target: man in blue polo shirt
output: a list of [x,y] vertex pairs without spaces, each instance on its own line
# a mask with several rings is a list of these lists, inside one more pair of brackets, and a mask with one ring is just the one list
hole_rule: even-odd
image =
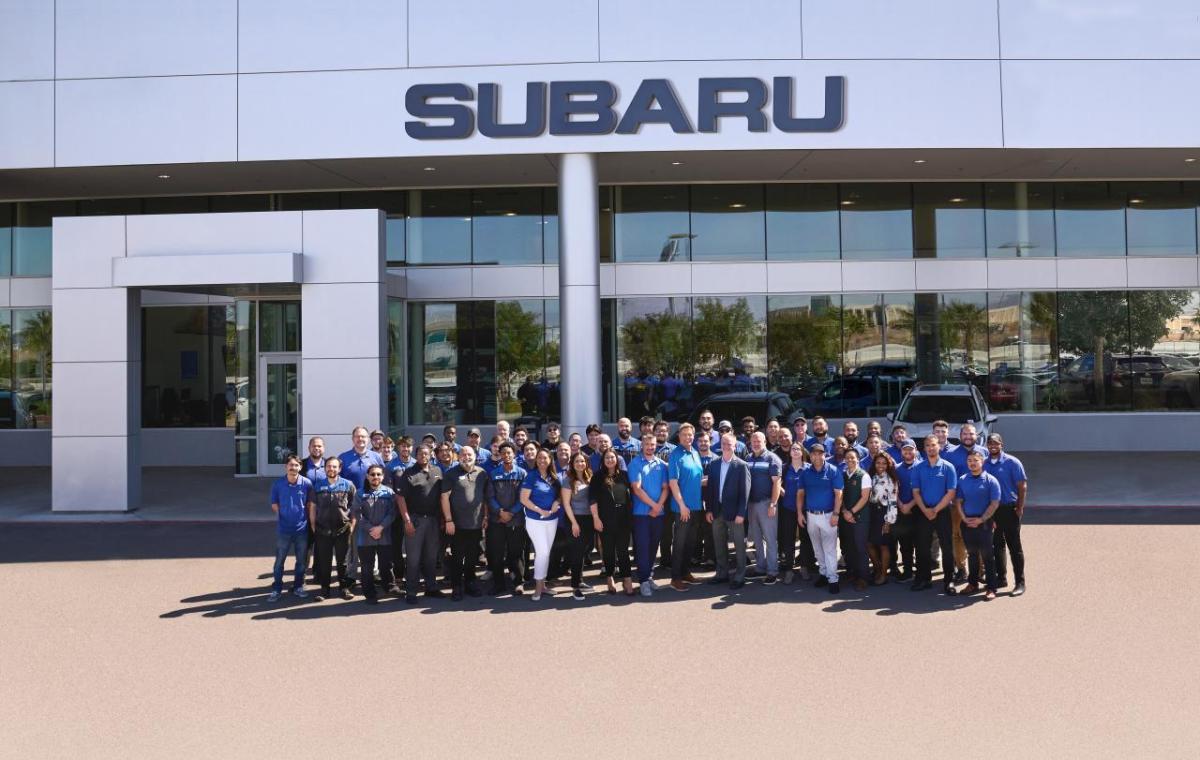
[[890,533],[892,543],[891,552],[898,565],[901,558],[904,562],[904,570],[896,576],[898,581],[905,582],[912,580],[915,574],[915,540],[917,515],[916,504],[913,494],[913,470],[920,461],[917,451],[917,444],[911,439],[905,438],[900,447],[900,460],[895,464],[898,482],[898,510],[897,519]]
[[[977,452],[986,458],[987,450],[978,443],[976,429],[973,424],[967,423],[960,427],[960,444],[951,444],[943,450],[942,457],[954,466],[957,478],[961,480],[968,472],[967,457],[972,452]],[[966,582],[966,564],[967,552],[961,530],[961,521],[957,510],[953,510],[951,518],[955,563],[955,583]]]
[[[357,493],[364,490],[367,471],[372,464],[384,465],[382,455],[370,448],[370,434],[366,427],[358,426],[352,430],[351,437],[353,448],[341,454],[338,458],[341,463],[340,476],[354,485]],[[353,581],[357,580],[359,564],[357,542],[352,540],[349,543],[349,553],[346,559],[349,580]]]
[[268,598],[269,603],[278,601],[283,589],[283,573],[286,556],[294,554],[295,562],[292,592],[297,598],[306,598],[308,595],[304,588],[305,562],[308,540],[309,525],[307,513],[307,502],[312,490],[312,482],[300,474],[302,467],[300,460],[294,455],[288,455],[285,461],[285,474],[272,485],[270,500],[272,509],[277,516],[277,537],[272,590]]
[[812,446],[818,443],[823,446],[827,461],[832,456],[834,439],[828,435],[828,423],[823,417],[819,416],[813,418],[812,425],[813,434],[807,437],[804,441],[804,446],[807,451],[811,453]]
[[996,579],[992,527],[992,519],[998,507],[1001,494],[1000,485],[996,478],[983,471],[984,455],[974,450],[967,455],[968,473],[959,480],[956,492],[956,509],[961,515],[963,536],[968,553],[970,570],[965,594],[978,593],[982,563],[986,582],[985,600],[993,600],[996,594]]
[[917,591],[932,588],[932,537],[937,535],[941,551],[944,590],[947,595],[955,595],[957,591],[953,583],[951,510],[957,484],[957,477],[954,467],[940,456],[940,445],[935,436],[925,438],[925,459],[913,468],[912,478],[913,494],[918,512],[916,520],[916,546],[917,578],[910,590]]
[[1011,596],[1022,596],[1025,591],[1024,559],[1020,531],[1027,491],[1027,477],[1021,461],[1003,451],[1003,439],[999,433],[990,433],[987,438],[988,457],[984,462],[984,470],[997,479],[1001,489],[1000,503],[995,515],[994,548],[997,571],[997,589],[1007,586],[1007,572],[1006,549],[1011,550],[1015,584]]
[[[886,452],[891,456],[894,462],[898,465],[902,460],[903,455],[902,451],[905,440],[910,440],[906,427],[900,424],[896,424],[891,431],[891,439],[892,443],[886,448]],[[914,442],[914,451],[916,454],[916,460],[919,461],[921,457]]]
[[819,574],[814,584],[818,587],[828,585],[830,593],[837,593],[840,589],[838,578],[837,551],[838,541],[838,519],[841,511],[844,480],[841,470],[827,461],[824,444],[815,442],[809,452],[810,466],[803,471],[797,495],[797,521],[801,529],[806,529],[812,542],[817,561]]
[[702,498],[702,483],[704,472],[699,452],[694,446],[695,428],[689,423],[683,423],[678,430],[679,445],[671,451],[668,460],[668,476],[671,495],[670,508],[674,515],[672,561],[672,588],[681,592],[690,590],[688,584],[697,582],[690,570],[690,563],[694,552],[699,526],[704,522]]
[[[301,461],[301,475],[314,484],[325,476],[324,442],[322,438],[314,436],[308,441],[308,448],[309,456]],[[312,524],[309,523],[307,538],[307,545],[305,561],[306,568],[311,568],[313,555],[315,547],[315,537]]]
[[765,585],[772,585],[777,582],[778,570],[778,503],[781,493],[782,464],[778,457],[766,449],[766,434],[762,431],[754,431],[750,437],[751,453],[744,458],[751,473],[751,487],[749,497],[750,539],[756,550],[755,576],[766,574]]
[[612,443],[626,465],[639,453],[639,441],[632,436],[632,421],[626,417],[622,417],[617,422],[617,438]]
[[655,453],[657,443],[654,434],[642,435],[642,453],[630,462],[628,472],[633,494],[632,524],[635,553],[641,594],[649,598],[657,587],[652,578],[654,552],[660,541],[665,521],[664,510],[668,495],[667,480],[667,466]]
[[[610,448],[613,448],[612,438],[607,434],[601,433],[597,439],[597,451],[589,457],[589,466],[593,474],[599,473],[602,468],[602,461],[604,453]],[[620,470],[627,471],[627,463],[618,450],[618,466]]]

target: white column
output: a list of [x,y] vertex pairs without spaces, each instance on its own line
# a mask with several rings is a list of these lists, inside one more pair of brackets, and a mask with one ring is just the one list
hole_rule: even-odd
[[575,432],[583,433],[587,424],[601,421],[602,399],[599,269],[599,218],[597,164],[594,154],[565,154],[560,156],[558,171],[560,248],[559,287],[561,330],[560,347],[562,374],[561,386],[562,420],[565,435]]
[[52,427],[52,510],[57,511],[127,511],[139,508],[141,499],[140,405],[141,389],[140,290],[113,286],[113,261],[126,256],[126,217],[57,218],[53,224],[53,283],[52,297],[54,412]]
[[327,453],[336,455],[350,448],[350,432],[354,426],[386,428],[387,312],[384,217],[379,210],[303,211],[303,244],[304,274],[301,289],[302,348],[301,385],[301,451],[306,450],[308,438],[318,435],[324,439]]

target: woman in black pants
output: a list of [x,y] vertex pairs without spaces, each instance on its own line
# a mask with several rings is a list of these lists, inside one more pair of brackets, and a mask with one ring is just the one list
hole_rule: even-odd
[[585,586],[582,581],[584,558],[594,542],[593,513],[595,505],[590,486],[592,475],[587,454],[580,452],[571,455],[562,479],[561,503],[570,506],[564,511],[569,523],[568,531],[568,558],[574,599],[579,601],[584,599]]
[[630,596],[634,595],[629,549],[631,528],[631,499],[630,486],[627,474],[620,469],[620,459],[615,449],[611,448],[605,451],[601,461],[601,470],[593,478],[591,484],[592,514],[595,530],[602,534],[604,570],[610,595],[617,593],[614,579],[619,571],[625,595]]

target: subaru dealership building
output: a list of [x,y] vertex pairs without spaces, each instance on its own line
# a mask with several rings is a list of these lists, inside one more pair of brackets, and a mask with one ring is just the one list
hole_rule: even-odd
[[883,418],[916,382],[974,385],[1001,419],[997,427],[1018,451],[1099,450],[1133,440],[1139,450],[1199,450],[1200,300],[1197,211],[1200,200],[1200,17],[1193,2],[1089,0],[521,0],[517,2],[398,0],[0,0],[0,464],[52,466],[54,510],[135,509],[142,466],[226,466],[239,475],[270,474],[312,434],[341,451],[354,424],[413,432],[530,417],[561,419],[569,430],[646,414],[682,421],[715,392],[779,393],[784,406],[833,419]]

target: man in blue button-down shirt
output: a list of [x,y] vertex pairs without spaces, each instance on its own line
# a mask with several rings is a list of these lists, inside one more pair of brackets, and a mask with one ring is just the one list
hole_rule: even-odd
[[698,450],[694,447],[695,431],[691,423],[685,423],[679,427],[678,435],[679,445],[670,452],[668,459],[669,488],[671,492],[670,507],[674,515],[672,561],[672,587],[677,591],[687,591],[690,587],[686,584],[697,582],[690,570],[690,563],[694,551],[699,526],[703,520],[702,488],[703,470]]
[[953,584],[953,552],[950,514],[957,484],[957,477],[954,467],[941,457],[940,442],[933,436],[925,438],[925,460],[914,466],[912,482],[914,499],[918,513],[916,521],[916,541],[917,579],[909,590],[918,591],[930,588],[932,575],[932,538],[936,534],[940,545],[944,587],[946,595],[953,595],[958,592]]

